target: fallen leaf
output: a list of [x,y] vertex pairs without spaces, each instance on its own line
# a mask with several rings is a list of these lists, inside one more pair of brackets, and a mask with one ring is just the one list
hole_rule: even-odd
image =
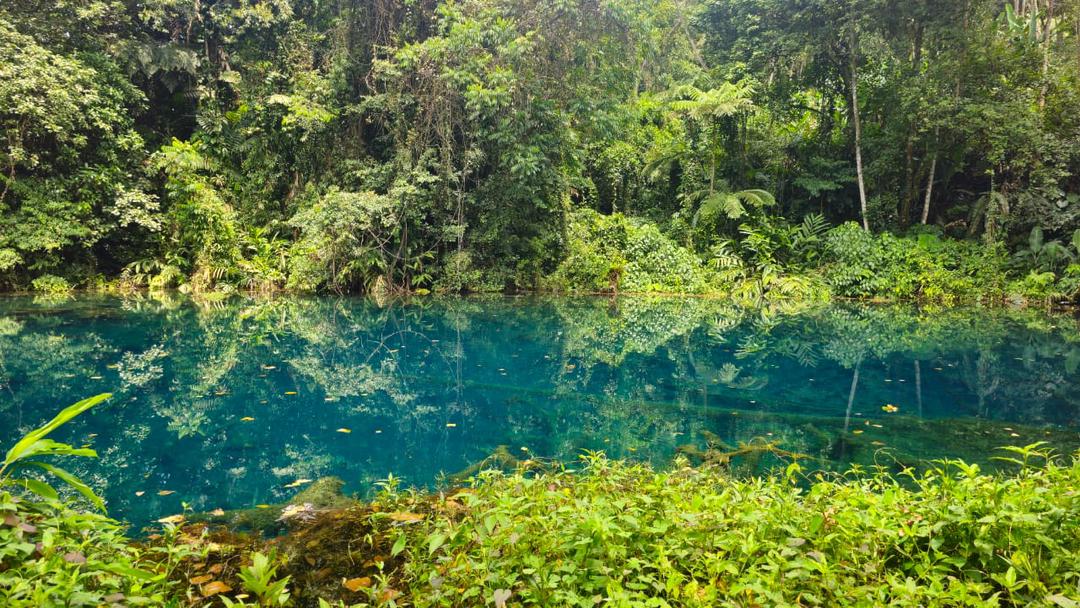
[[288,396],[291,396],[299,394],[295,391],[286,391],[284,394]]
[[208,574],[199,576],[189,579],[189,583],[193,585],[201,585],[208,582],[212,581],[214,577],[212,574]]
[[894,413],[898,411],[899,409],[898,407],[892,404],[887,404],[881,407],[882,410],[888,413]]
[[144,495],[145,493],[145,491],[136,491],[135,494],[136,497],[140,497]]
[[856,429],[852,431],[852,434],[858,435],[863,433],[864,431],[860,429]]
[[219,574],[223,569],[223,565],[219,563],[211,566],[206,571],[213,574]]
[[295,481],[284,486],[286,488],[295,488],[308,483],[310,483],[313,481],[310,479],[299,479]]
[[261,509],[269,509],[270,507],[270,505],[266,504],[258,504],[257,503],[256,508]]
[[379,598],[379,602],[388,602],[394,599],[401,594],[400,592],[392,588],[386,588],[380,593]]
[[256,419],[255,418],[248,416],[246,416],[241,418],[241,421],[246,422],[254,421]]
[[398,512],[394,513],[390,513],[389,517],[392,521],[406,523],[415,523],[423,520],[424,516],[421,514],[406,512]]
[[169,490],[162,490],[157,493],[160,496],[167,496],[175,493],[175,491]]
[[172,524],[176,525],[184,522],[186,518],[183,514],[178,514],[161,518],[155,521],[164,524]]
[[201,590],[203,597],[210,597],[222,593],[226,593],[232,591],[231,587],[224,583],[219,581],[213,581],[202,586]]
[[352,432],[351,429],[345,428],[344,427],[336,429],[336,432],[340,433],[347,434]]
[[455,423],[447,423],[446,426],[448,428],[454,428],[458,425]]
[[343,586],[353,592],[356,592],[363,588],[367,588],[371,586],[372,582],[371,577],[362,577],[354,578],[343,581]]
[[225,515],[225,511],[221,508],[217,508],[209,512],[209,515],[217,517],[220,517]]

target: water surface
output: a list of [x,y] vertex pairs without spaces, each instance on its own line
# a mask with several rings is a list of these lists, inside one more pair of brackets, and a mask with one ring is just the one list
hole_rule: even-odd
[[[794,311],[740,309],[722,301],[699,299],[432,298],[387,302],[342,298],[293,298],[198,301],[177,295],[61,299],[0,298],[0,441],[5,446],[73,401],[102,392],[115,392],[115,398],[56,434],[58,439],[97,448],[99,460],[66,463],[104,493],[112,515],[140,525],[189,505],[195,510],[236,509],[285,501],[299,490],[294,481],[334,475],[346,481],[346,490],[363,494],[389,474],[428,488],[497,452],[522,460],[547,458],[571,463],[583,450],[602,450],[612,456],[668,463],[679,452],[696,458],[711,443],[722,450],[766,443],[810,457],[811,466],[838,470],[853,462],[901,467],[934,458],[961,457],[991,465],[996,446],[1046,441],[1064,452],[1080,446],[1080,331],[1074,318],[1029,311],[946,309],[837,305]],[[735,471],[750,474],[781,463],[771,456],[733,458]]]

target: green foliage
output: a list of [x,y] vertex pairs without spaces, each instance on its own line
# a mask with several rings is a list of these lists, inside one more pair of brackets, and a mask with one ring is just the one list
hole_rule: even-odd
[[337,290],[346,289],[356,283],[368,287],[388,269],[387,252],[384,245],[398,225],[397,207],[390,198],[370,192],[346,192],[333,188],[289,219],[289,224],[302,234],[289,253],[290,264],[289,287],[312,290],[324,287]]
[[33,290],[51,294],[59,294],[71,292],[72,287],[66,279],[54,275],[46,274],[34,279],[31,283]]
[[940,239],[928,233],[902,238],[886,233],[875,235],[863,230],[853,222],[832,229],[825,237],[824,276],[836,294],[848,297],[916,299],[946,303],[1000,298],[1004,290],[1003,280],[1006,261],[996,247]]
[[[719,287],[767,294],[774,278],[805,287],[822,259],[821,227],[862,216],[853,158],[858,147],[872,228],[905,235],[914,223],[932,225],[943,242],[956,237],[1019,248],[1013,270],[1063,273],[1071,261],[1067,237],[1080,227],[1080,68],[1074,49],[1077,9],[1069,3],[1003,3],[993,0],[946,4],[763,0],[571,2],[556,0],[326,4],[303,0],[219,3],[11,0],[0,12],[0,287],[22,289],[43,273],[61,275],[76,285],[97,285],[106,276],[126,288],[372,291],[533,289],[563,264],[580,268],[566,286],[593,291],[624,283],[634,290],[714,292],[717,282],[690,268],[698,263],[673,248],[636,268],[625,252],[567,250],[567,236],[583,210],[626,215],[635,226],[656,225],[650,245],[662,237],[721,265]],[[855,285],[862,270],[840,279],[842,295],[970,299],[961,267],[971,247],[951,245],[905,263],[897,286]],[[1035,251],[1021,243],[1035,227],[1052,236]],[[986,272],[977,290],[1000,292],[1003,280]],[[812,217],[817,237],[796,232]],[[857,114],[865,128],[858,143],[853,128]]]
[[0,562],[0,604],[12,608],[36,608],[44,606],[99,606],[120,603],[135,606],[160,606],[174,600],[164,574],[141,567],[142,553],[132,545],[121,524],[102,515],[82,512],[53,499],[32,502],[0,490]]
[[801,468],[793,462],[784,475],[738,481],[714,470],[681,467],[665,472],[586,455],[581,473],[558,472],[533,475],[484,472],[471,488],[446,497],[464,506],[464,515],[437,513],[403,530],[404,575],[411,601],[418,606],[466,606],[488,601],[543,605],[574,605],[600,595],[619,605],[707,606],[740,604],[859,606],[983,605],[1027,606],[1067,600],[1074,592],[1080,553],[1080,501],[1075,493],[1061,490],[1080,484],[1080,460],[1045,462],[1037,444],[1020,453],[1001,453],[1021,463],[1016,474],[1001,478],[982,474],[978,466],[944,461],[921,472],[906,470],[896,478],[882,470],[854,471],[839,477],[819,477],[796,484]]
[[[289,576],[279,579],[275,579],[278,567],[276,553],[272,550],[268,555],[256,551],[251,557],[251,565],[243,567],[239,574],[245,590],[251,593],[257,600],[257,606],[268,608],[286,607],[290,605]],[[233,601],[223,596],[222,600],[228,608],[248,605],[242,601]]]
[[698,293],[709,290],[713,278],[696,255],[665,237],[654,224],[646,223],[636,224],[620,214],[604,216],[591,211],[582,211],[572,216],[567,231],[567,256],[550,278],[551,287],[579,291],[677,292]]
[[111,394],[107,393],[83,400],[66,408],[56,415],[51,421],[27,434],[8,450],[4,459],[0,464],[0,487],[10,484],[19,486],[46,499],[53,500],[59,499],[55,488],[33,476],[13,478],[14,473],[24,474],[28,470],[41,470],[58,478],[70,486],[100,510],[104,511],[105,507],[103,500],[94,493],[92,489],[72,474],[49,463],[33,459],[42,457],[65,456],[96,457],[96,452],[87,448],[79,448],[47,439],[48,435],[74,418],[111,397]]

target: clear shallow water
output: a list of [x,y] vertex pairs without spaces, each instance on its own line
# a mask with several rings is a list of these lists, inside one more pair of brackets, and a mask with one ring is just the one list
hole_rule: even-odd
[[[334,474],[346,481],[346,491],[363,493],[391,473],[412,485],[433,486],[441,477],[468,468],[502,447],[519,459],[534,457],[571,461],[584,450],[603,450],[613,456],[667,463],[676,453],[703,450],[711,433],[730,445],[764,440],[811,457],[814,467],[843,468],[850,462],[915,464],[923,458],[960,457],[987,463],[997,446],[1046,440],[1063,452],[1080,446],[1080,329],[1075,318],[1031,312],[839,305],[794,312],[737,309],[724,302],[696,299],[431,298],[378,304],[364,299],[242,298],[210,303],[165,295],[122,298],[83,297],[58,301],[16,297],[0,298],[0,443],[5,446],[73,401],[104,391],[116,397],[57,433],[57,439],[97,448],[100,459],[66,463],[104,493],[112,515],[139,524],[180,511],[182,501],[198,511],[244,508],[286,500],[298,491],[291,482]],[[779,461],[736,458],[732,466],[741,471],[761,470]]]

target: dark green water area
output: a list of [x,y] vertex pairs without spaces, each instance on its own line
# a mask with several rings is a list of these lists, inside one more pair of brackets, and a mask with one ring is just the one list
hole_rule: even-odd
[[124,297],[0,298],[0,443],[6,446],[71,402],[105,391],[116,397],[58,431],[56,439],[95,448],[100,458],[64,462],[106,496],[110,514],[139,526],[188,507],[197,512],[250,509],[287,502],[317,479],[333,475],[345,482],[344,492],[365,495],[390,475],[423,489],[453,484],[481,465],[511,467],[528,461],[573,463],[585,449],[664,466],[681,454],[693,462],[711,458],[738,474],[756,474],[785,464],[792,454],[802,455],[804,469],[844,470],[853,463],[900,468],[942,458],[961,458],[993,468],[998,447],[1044,441],[1064,454],[1080,447],[1080,326],[1074,316],[1032,311],[839,304],[801,309],[742,309],[720,300],[669,298],[426,298],[378,302],[359,298],[247,298],[207,301],[168,294]]

